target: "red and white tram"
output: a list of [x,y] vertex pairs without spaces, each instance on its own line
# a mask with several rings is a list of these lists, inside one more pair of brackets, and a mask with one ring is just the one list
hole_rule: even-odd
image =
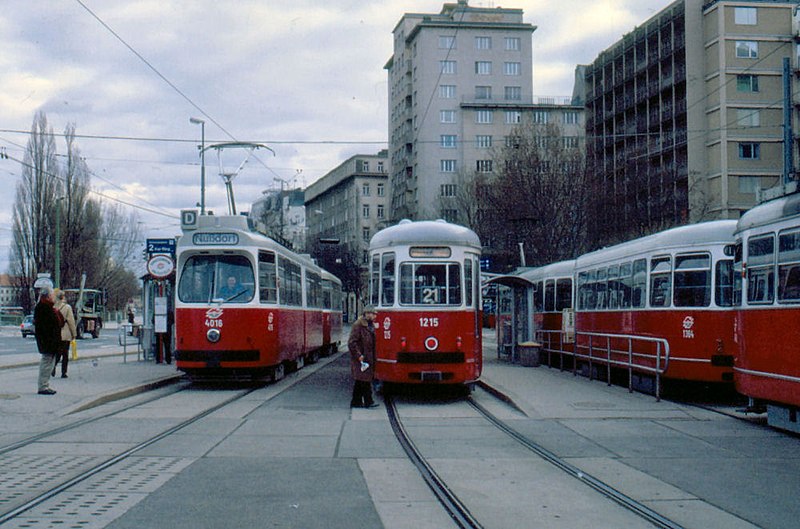
[[[576,293],[577,300],[575,317],[576,355],[593,355],[589,349],[607,349],[591,361],[599,363],[613,363],[617,368],[629,365],[671,379],[710,382],[732,382],[735,347],[733,332],[733,236],[737,221],[721,220],[678,227],[583,255],[575,261]],[[617,335],[631,337],[619,339],[603,335]],[[639,337],[658,340],[644,343]]]
[[[194,377],[256,377],[269,376],[276,380],[282,378],[286,367],[298,368],[330,349],[334,339],[338,339],[335,329],[341,327],[341,304],[334,306],[333,301],[341,290],[340,282],[308,258],[292,252],[264,235],[251,231],[245,216],[208,216],[196,216],[193,225],[185,225],[177,244],[177,287],[175,303],[175,319],[177,368]],[[326,291],[330,293],[331,304],[326,309]],[[326,332],[325,321],[330,321],[330,329]]]
[[800,433],[797,417],[800,406],[800,194],[792,194],[754,207],[740,218],[737,229],[737,258],[736,263],[737,279],[734,296],[741,306],[736,319],[736,335],[739,345],[734,376],[737,391],[767,406],[769,424]]
[[384,382],[407,383],[466,384],[478,380],[482,369],[480,267],[480,241],[476,234],[467,228],[440,220],[415,222],[404,220],[398,224],[382,230],[373,236],[370,243],[370,298],[378,313],[376,324],[376,378]]

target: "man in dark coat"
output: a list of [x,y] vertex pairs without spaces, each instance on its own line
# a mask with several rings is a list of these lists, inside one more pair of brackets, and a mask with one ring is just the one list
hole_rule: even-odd
[[39,300],[34,310],[34,317],[35,333],[38,349],[41,356],[39,368],[38,387],[38,395],[52,395],[57,392],[49,387],[49,382],[61,341],[61,327],[64,321],[59,319],[60,313],[54,308],[54,293],[52,287],[46,286],[40,290]]
[[370,408],[379,406],[373,401],[371,384],[374,376],[375,348],[375,331],[374,322],[377,316],[375,308],[371,306],[366,306],[363,311],[362,315],[352,326],[348,342],[348,347],[351,358],[351,372],[355,382],[351,402],[351,407],[359,407]]

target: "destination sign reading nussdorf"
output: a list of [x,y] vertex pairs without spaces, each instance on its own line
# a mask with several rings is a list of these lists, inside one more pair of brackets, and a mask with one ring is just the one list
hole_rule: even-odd
[[239,236],[235,233],[195,233],[192,240],[194,245],[237,245],[239,241]]

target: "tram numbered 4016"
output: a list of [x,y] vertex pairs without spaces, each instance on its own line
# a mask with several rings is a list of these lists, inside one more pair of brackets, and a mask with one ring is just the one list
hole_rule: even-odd
[[291,251],[265,236],[249,229],[247,218],[242,216],[198,216],[195,223],[186,227],[177,244],[177,284],[175,306],[175,333],[177,368],[196,378],[282,378],[287,368],[298,368],[337,349],[342,323],[341,282],[308,258]]
[[467,228],[440,220],[415,222],[404,220],[375,234],[370,243],[370,301],[378,310],[376,337],[376,378],[381,382],[419,384],[469,384],[479,379],[482,368],[481,322],[482,316],[479,271],[481,245],[477,235]]

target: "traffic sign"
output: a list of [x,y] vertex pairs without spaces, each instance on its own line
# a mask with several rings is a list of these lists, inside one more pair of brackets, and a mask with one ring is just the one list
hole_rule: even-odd
[[170,275],[174,269],[174,261],[169,255],[158,254],[160,255],[154,255],[148,260],[147,267],[148,272],[154,277],[159,278],[164,278]]

